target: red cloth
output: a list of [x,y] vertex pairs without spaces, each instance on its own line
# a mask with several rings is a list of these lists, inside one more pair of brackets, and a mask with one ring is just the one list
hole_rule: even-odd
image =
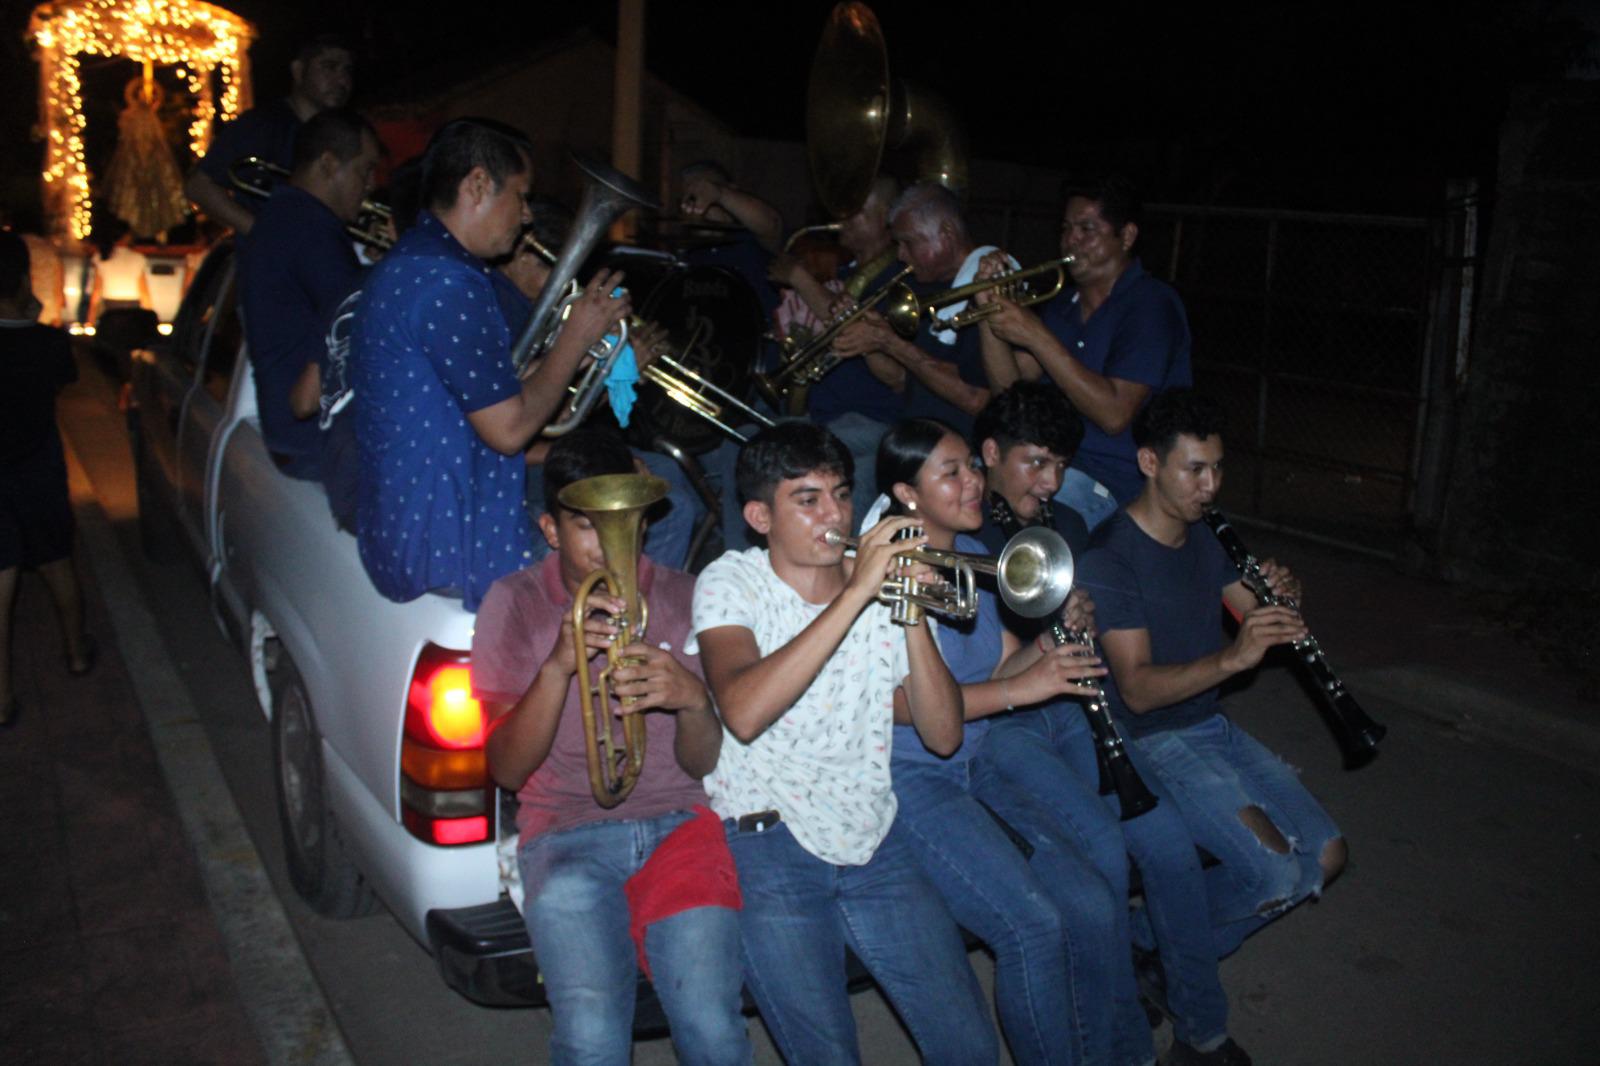
[[697,804],[694,817],[666,836],[639,870],[623,884],[630,911],[630,935],[636,947],[639,966],[648,979],[652,977],[644,941],[647,926],[691,908],[720,905],[737,911],[743,907],[735,868],[721,820],[707,807]]

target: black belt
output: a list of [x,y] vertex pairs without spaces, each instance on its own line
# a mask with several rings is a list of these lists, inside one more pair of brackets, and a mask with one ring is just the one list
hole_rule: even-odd
[[781,821],[781,815],[775,809],[743,815],[737,821],[737,827],[740,832],[762,832]]

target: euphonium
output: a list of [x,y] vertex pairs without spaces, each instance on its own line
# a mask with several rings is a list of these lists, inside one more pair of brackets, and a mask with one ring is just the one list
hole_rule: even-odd
[[[597,162],[574,157],[574,161],[587,178],[582,198],[568,237],[552,267],[550,275],[520,336],[513,345],[510,360],[520,375],[537,354],[552,345],[569,299],[568,285],[612,222],[625,212],[636,207],[658,207],[646,191],[625,174]],[[544,430],[546,436],[559,435],[575,427],[594,405],[610,368],[597,358],[582,378],[577,397],[567,406],[565,416]],[[614,358],[624,342],[625,337],[611,347],[607,358]]]
[[[1032,527],[1010,538],[997,557],[923,546],[898,553],[906,561],[952,571],[953,580],[936,585],[923,583],[907,574],[895,574],[885,579],[877,598],[891,607],[893,621],[903,625],[919,625],[925,609],[958,620],[972,619],[977,613],[975,573],[994,574],[1001,598],[1012,611],[1026,618],[1042,617],[1058,609],[1067,598],[1073,583],[1073,561],[1070,549],[1058,532],[1042,527]],[[860,541],[833,529],[825,534],[826,543],[856,548]]]
[[[596,802],[607,809],[616,806],[630,794],[642,769],[646,748],[646,726],[642,715],[623,715],[620,741],[612,731],[610,676],[617,667],[630,664],[620,652],[644,635],[649,611],[638,589],[638,561],[642,545],[644,511],[667,495],[669,485],[662,479],[637,473],[594,476],[568,485],[559,494],[560,505],[587,515],[598,537],[606,566],[587,575],[574,596],[571,615],[576,645],[577,677],[591,787]],[[622,614],[613,618],[618,630],[607,652],[608,665],[593,674],[583,636],[592,591],[600,584],[626,605]]]

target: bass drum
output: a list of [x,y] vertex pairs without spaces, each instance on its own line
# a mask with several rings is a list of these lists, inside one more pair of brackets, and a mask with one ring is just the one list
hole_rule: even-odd
[[[653,271],[630,255],[616,265],[628,272],[625,282],[634,294],[636,315],[667,328],[677,359],[721,388],[747,402],[751,398],[755,365],[763,344],[766,322],[756,295],[738,275],[721,267],[676,265],[664,271]],[[663,389],[649,382],[641,382],[627,434],[633,446],[649,450],[656,435],[664,436],[693,453],[703,453],[732,438],[704,418],[670,398]],[[723,419],[737,429],[743,420],[735,413],[728,413]],[[643,284],[656,275],[646,295]]]

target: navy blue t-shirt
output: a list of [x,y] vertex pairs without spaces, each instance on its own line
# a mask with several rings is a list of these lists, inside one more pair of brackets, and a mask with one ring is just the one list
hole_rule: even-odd
[[[301,122],[287,99],[278,99],[247,110],[234,121],[218,126],[206,155],[197,165],[200,170],[225,189],[231,189],[230,169],[241,159],[254,156],[288,170],[292,166],[294,139]],[[260,212],[263,201],[247,193],[234,196],[239,204],[254,215]]]
[[[942,343],[930,327],[929,316],[924,315],[913,343],[936,360],[953,364],[961,380],[969,385],[988,389],[988,380],[983,366],[980,329],[973,326],[955,331],[956,342],[949,345]],[[899,416],[903,418],[924,417],[937,419],[951,426],[964,438],[970,437],[975,416],[964,411],[926,386],[913,374],[908,374],[903,406]],[[949,289],[947,284],[910,282],[913,289],[920,298]]]
[[263,438],[287,474],[306,479],[320,478],[322,437],[316,418],[296,419],[289,408],[289,391],[307,363],[313,361],[325,369],[327,328],[340,302],[361,284],[362,270],[342,222],[325,204],[309,193],[288,183],[280,185],[262,208],[250,233],[239,241],[240,292]]
[[[1117,280],[1109,297],[1086,322],[1081,318],[1077,291],[1067,291],[1045,305],[1040,318],[1067,350],[1094,373],[1149,386],[1153,394],[1192,385],[1191,336],[1181,299],[1172,287],[1147,273],[1136,258]],[[1124,507],[1144,489],[1130,428],[1112,437],[1085,418],[1086,434],[1071,466],[1103,483]]]
[[[811,389],[807,396],[807,409],[812,420],[824,426],[846,413],[854,412],[884,423],[892,423],[899,417],[903,396],[873,374],[864,358],[850,358],[844,360]],[[898,261],[892,261],[867,283],[863,301],[878,292],[886,283],[904,268]],[[857,266],[853,262],[840,269],[840,280],[846,280]]]
[[[1186,664],[1220,650],[1229,642],[1222,623],[1222,590],[1240,579],[1237,571],[1211,532],[1199,523],[1191,525],[1185,544],[1170,549],[1147,535],[1125,510],[1119,510],[1092,533],[1089,549],[1079,563],[1077,584],[1090,592],[1096,605],[1095,619],[1101,632],[1144,629],[1149,635],[1153,665]],[[1118,719],[1134,737],[1190,726],[1221,711],[1217,686],[1175,704],[1136,715],[1125,706],[1112,676],[1105,677],[1105,690]]]

